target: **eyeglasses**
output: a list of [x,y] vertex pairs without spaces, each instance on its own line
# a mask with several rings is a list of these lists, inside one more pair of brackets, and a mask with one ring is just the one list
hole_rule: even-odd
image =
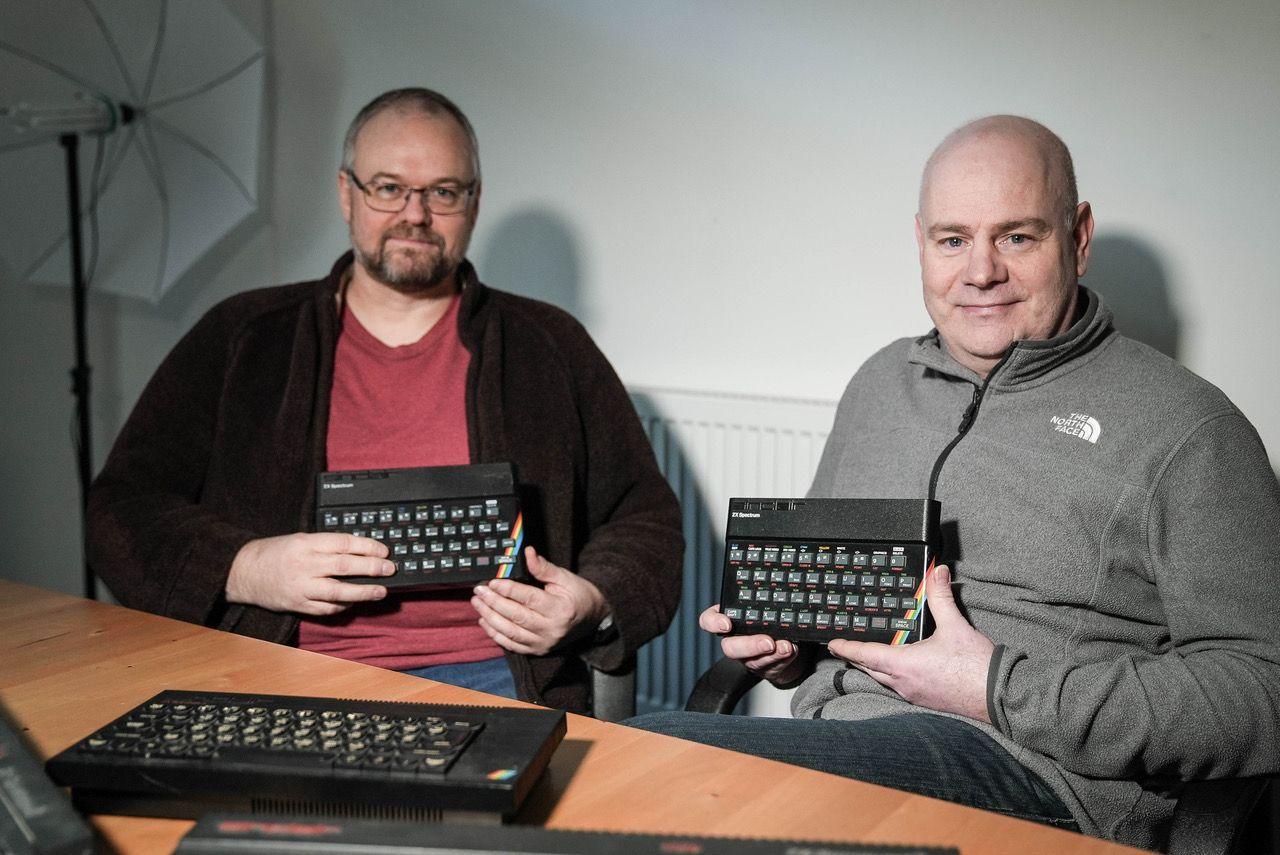
[[432,214],[449,215],[460,213],[467,208],[476,188],[475,181],[465,185],[449,184],[432,185],[416,188],[393,182],[374,181],[367,185],[360,181],[351,169],[345,169],[346,173],[363,194],[367,205],[373,210],[385,213],[399,213],[405,209],[413,193],[420,193],[424,205]]

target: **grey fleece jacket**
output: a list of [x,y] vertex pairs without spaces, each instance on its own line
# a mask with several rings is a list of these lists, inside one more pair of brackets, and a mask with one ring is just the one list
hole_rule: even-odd
[[[869,359],[852,379],[842,399],[810,495],[819,496],[923,498],[935,458],[952,437],[976,390],[982,395],[973,426],[945,462],[936,488],[943,519],[943,557],[952,563],[959,606],[974,626],[998,645],[988,669],[989,724],[973,721],[1052,787],[1086,832],[1145,847],[1162,847],[1182,781],[1280,773],[1280,490],[1257,431],[1219,390],[1161,354],[1114,331],[1109,311],[1084,288],[1085,313],[1069,331],[1051,341],[1019,342],[986,382],[950,358],[935,333],[895,342]],[[858,719],[922,711],[866,675],[828,657],[798,689],[791,706],[796,717]]]

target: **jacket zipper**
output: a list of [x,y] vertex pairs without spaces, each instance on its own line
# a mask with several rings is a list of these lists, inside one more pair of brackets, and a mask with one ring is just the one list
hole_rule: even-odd
[[981,385],[975,385],[972,399],[963,414],[957,429],[957,434],[941,451],[932,468],[927,495],[931,501],[936,499],[936,486],[943,465],[956,445],[967,435],[975,420],[991,380],[1013,353],[1016,345],[1010,347],[998,363],[991,370]]

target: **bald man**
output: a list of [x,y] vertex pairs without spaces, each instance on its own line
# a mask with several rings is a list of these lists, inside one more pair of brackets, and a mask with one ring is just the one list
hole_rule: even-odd
[[[639,726],[1148,847],[1162,847],[1184,781],[1280,773],[1280,593],[1280,489],[1255,429],[1219,390],[1155,351],[1118,333],[1098,296],[1077,283],[1087,268],[1094,225],[1090,204],[1078,201],[1070,153],[1050,130],[1023,117],[994,116],[968,124],[946,137],[925,166],[915,227],[926,307],[937,328],[925,336],[895,341],[862,365],[845,392],[809,495],[922,498],[934,479],[945,531],[941,565],[926,582],[936,629],[930,638],[905,648],[841,640],[815,651],[760,635],[723,637],[723,653],[781,687],[797,686],[790,720],[672,714],[642,719]],[[730,622],[713,607],[702,614],[703,629],[724,635]]]

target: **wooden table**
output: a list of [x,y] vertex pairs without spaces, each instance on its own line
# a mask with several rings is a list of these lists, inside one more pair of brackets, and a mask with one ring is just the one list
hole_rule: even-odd
[[[517,820],[557,828],[801,838],[830,841],[953,845],[968,853],[1117,853],[1137,850],[940,801],[573,715],[566,738]],[[162,689],[238,691],[451,703],[517,703],[455,687],[10,582],[0,581],[0,698],[45,758],[53,755]],[[97,815],[91,819],[113,848],[122,853],[171,852],[191,822]]]

